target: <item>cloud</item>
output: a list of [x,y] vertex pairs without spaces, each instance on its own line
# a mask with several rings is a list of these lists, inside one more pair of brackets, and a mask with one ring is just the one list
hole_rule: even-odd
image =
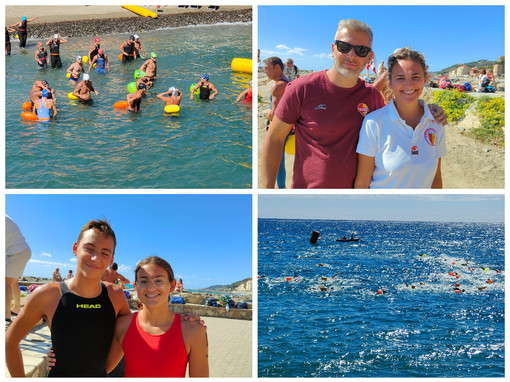
[[304,56],[305,54],[308,50],[304,48],[300,48],[298,47],[291,48],[283,44],[278,44],[280,45],[276,45],[277,53],[281,55],[285,55]]
[[35,259],[31,259],[30,258],[29,263],[34,264],[51,267],[60,267],[62,268],[71,267],[72,265],[68,263],[64,263],[60,262],[48,261]]
[[314,54],[313,56],[314,58],[323,59],[332,59],[331,53],[321,53],[319,54]]
[[73,263],[77,263],[77,261],[76,257],[72,257],[74,258],[69,258],[71,259],[67,260]]
[[47,257],[51,258],[52,256],[51,254],[44,252],[43,253],[42,251],[41,256],[46,257]]
[[121,264],[120,266],[119,264],[118,272],[121,273],[126,273],[131,272],[133,271],[132,267],[127,265]]

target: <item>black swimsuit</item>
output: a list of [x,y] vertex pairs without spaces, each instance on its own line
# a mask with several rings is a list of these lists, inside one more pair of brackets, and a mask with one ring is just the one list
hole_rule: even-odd
[[99,296],[92,298],[85,298],[72,293],[63,280],[60,284],[61,297],[51,323],[51,334],[52,344],[57,361],[49,373],[50,377],[107,377],[106,363],[113,336],[116,317],[113,305],[108,295],[107,287],[101,282],[102,291]]

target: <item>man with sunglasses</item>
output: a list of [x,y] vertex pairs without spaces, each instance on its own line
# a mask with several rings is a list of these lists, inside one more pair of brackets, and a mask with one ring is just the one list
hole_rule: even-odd
[[318,72],[296,79],[288,85],[279,105],[264,141],[261,160],[261,179],[263,188],[273,188],[285,138],[294,124],[296,145],[292,188],[353,188],[357,165],[356,147],[363,120],[368,113],[384,106],[383,98],[378,90],[358,77],[373,58],[372,45],[373,35],[369,26],[360,20],[346,19],[339,22],[334,41],[331,48],[334,64],[331,69]]

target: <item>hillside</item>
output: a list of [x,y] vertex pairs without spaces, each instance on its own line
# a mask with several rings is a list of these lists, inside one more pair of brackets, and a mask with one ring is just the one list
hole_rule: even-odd
[[499,62],[497,61],[491,61],[483,59],[482,60],[474,61],[466,63],[459,63],[443,69],[441,71],[435,72],[433,72],[439,75],[441,75],[446,74],[460,66],[465,65],[470,68],[474,67],[476,68],[480,68],[482,67],[487,68],[488,66],[492,67],[495,64]]
[[201,290],[216,291],[231,291],[233,290],[241,284],[245,283],[250,280],[252,279],[250,278],[246,278],[246,279],[227,285],[214,285],[203,289]]

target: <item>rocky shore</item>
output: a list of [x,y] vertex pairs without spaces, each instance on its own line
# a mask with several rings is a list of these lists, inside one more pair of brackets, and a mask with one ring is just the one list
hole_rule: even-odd
[[231,10],[222,11],[220,10],[208,12],[180,13],[161,15],[156,19],[138,16],[130,17],[79,20],[42,23],[39,24],[35,23],[29,25],[29,38],[36,39],[47,38],[54,33],[58,33],[66,38],[71,37],[91,36],[120,33],[146,32],[153,30],[165,28],[222,23],[247,22],[252,22],[252,8],[247,9]]

